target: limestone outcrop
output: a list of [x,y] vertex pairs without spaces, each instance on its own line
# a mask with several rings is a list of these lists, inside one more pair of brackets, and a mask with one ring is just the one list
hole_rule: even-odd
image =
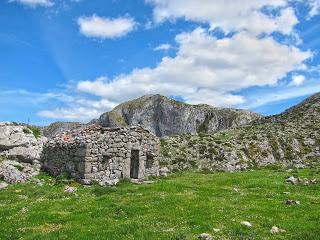
[[262,117],[260,115],[246,110],[241,110],[229,108],[217,108],[207,105],[192,105],[176,101],[160,95],[147,95],[140,98],[119,105],[110,112],[103,114],[96,122],[105,127],[110,127],[129,126],[140,125],[160,137],[185,134],[210,133],[214,133],[221,130],[245,125]]
[[8,159],[21,161],[22,162],[27,162],[31,163],[35,160],[39,160],[42,150],[43,144],[48,140],[44,137],[38,136],[38,138],[33,134],[32,130],[25,126],[9,122],[0,123],[0,156]]

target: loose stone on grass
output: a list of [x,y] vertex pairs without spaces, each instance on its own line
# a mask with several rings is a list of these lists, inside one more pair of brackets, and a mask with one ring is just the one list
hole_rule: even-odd
[[75,193],[77,190],[77,188],[69,186],[66,186],[64,190],[64,192],[69,193]]
[[203,233],[199,235],[198,238],[198,239],[205,240],[212,240],[213,239],[211,235],[207,233]]
[[253,225],[249,222],[247,221],[243,221],[242,220],[241,225],[251,228],[252,226]]
[[290,199],[286,201],[286,205],[300,205],[300,201],[292,200],[290,200]]
[[0,185],[0,190],[4,189],[8,187],[8,184],[4,182],[1,182]]
[[272,235],[273,234],[276,234],[286,232],[286,231],[275,226],[273,226],[270,231]]

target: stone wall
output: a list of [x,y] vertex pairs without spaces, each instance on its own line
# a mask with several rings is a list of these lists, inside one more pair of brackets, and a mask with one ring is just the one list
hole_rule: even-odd
[[[90,184],[94,181],[104,184],[109,184],[122,178],[128,178],[145,179],[149,176],[158,176],[159,172],[159,162],[158,158],[160,146],[159,139],[147,130],[140,127],[116,128],[104,128],[98,125],[92,125],[86,128],[69,131],[54,138],[45,145],[42,154],[42,162],[44,168],[54,175],[58,175],[64,172],[70,173],[72,177],[79,179],[85,184]],[[133,163],[135,160],[133,155],[136,155],[137,162]]]

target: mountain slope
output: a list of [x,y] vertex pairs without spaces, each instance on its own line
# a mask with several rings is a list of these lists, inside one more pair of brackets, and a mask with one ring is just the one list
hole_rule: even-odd
[[221,132],[216,134],[201,134],[197,136],[186,135],[163,139],[162,144],[163,165],[168,165],[172,170],[177,169],[179,170],[193,167],[200,168],[205,168],[211,170],[227,170],[231,171],[269,165],[272,164],[284,166],[300,167],[320,163],[320,93],[312,96],[293,108],[291,108],[281,114],[265,118],[250,125],[227,130]]
[[188,133],[193,134],[204,132],[212,133],[232,127],[240,126],[261,118],[261,116],[250,111],[224,108],[217,108],[207,105],[191,105],[179,102],[160,95],[147,95],[140,98],[119,105],[110,112],[105,113],[99,118],[98,123],[106,127],[111,127],[133,125],[140,125],[150,130],[159,137],[184,134]]
[[42,127],[41,129],[44,136],[50,139],[57,135],[62,133],[68,130],[71,130],[85,126],[85,124],[83,124],[76,122],[56,122],[49,125],[50,126]]

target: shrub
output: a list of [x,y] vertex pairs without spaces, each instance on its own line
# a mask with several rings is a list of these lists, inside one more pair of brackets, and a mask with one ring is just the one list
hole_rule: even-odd
[[39,128],[34,126],[29,126],[25,128],[24,127],[23,132],[26,134],[30,134],[32,133],[36,139],[39,139],[41,136],[41,132]]
[[36,139],[39,139],[41,136],[41,132],[39,128],[37,127],[31,126],[27,127],[30,129]]
[[24,128],[23,131],[25,134],[31,134],[33,132],[28,128]]

